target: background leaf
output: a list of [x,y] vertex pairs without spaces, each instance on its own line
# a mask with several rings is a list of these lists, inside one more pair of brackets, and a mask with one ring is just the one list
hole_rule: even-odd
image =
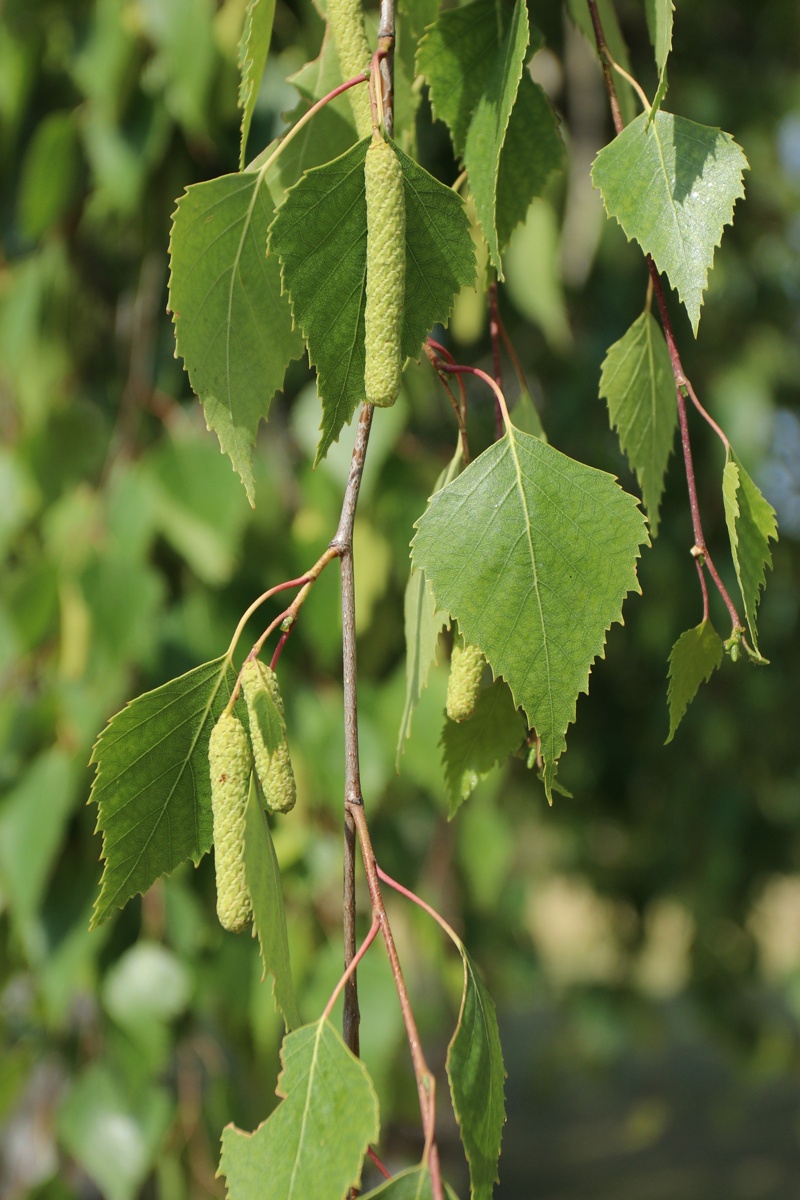
[[525,722],[516,707],[508,687],[503,681],[498,680],[481,691],[473,717],[461,722],[446,720],[442,736],[443,757],[451,818],[483,778],[520,748],[526,732]]
[[246,814],[244,858],[247,884],[253,911],[254,934],[258,937],[263,967],[263,980],[268,973],[273,975],[275,999],[283,1015],[288,1029],[297,1028],[301,1023],[293,986],[283,894],[280,872],[267,820],[253,776],[251,782]]
[[[335,161],[307,172],[288,194],[270,230],[270,248],[280,256],[284,284],[291,297],[293,314],[308,343],[310,361],[316,366],[323,413],[316,463],[323,458],[364,397],[364,315],[366,272],[366,207],[364,191],[364,162],[369,139],[365,139]],[[474,282],[474,252],[462,201],[394,146],[403,170],[406,210],[406,298],[403,317],[402,350],[405,357],[416,357],[426,335],[436,322],[446,322],[459,289]]]
[[[423,1164],[396,1174],[388,1181],[363,1196],[363,1200],[433,1200],[433,1195],[429,1171]],[[445,1183],[445,1193],[449,1200],[457,1200],[451,1188]]]
[[239,54],[240,81],[239,102],[242,111],[240,145],[240,170],[244,168],[249,130],[270,45],[275,8],[275,0],[249,0],[246,13]]
[[742,172],[749,166],[743,152],[729,134],[659,110],[651,122],[644,112],[596,155],[591,178],[601,192],[607,212],[619,222],[629,240],[635,239],[671,282],[685,306],[696,335],[708,273],[725,225],[732,223],[734,202],[744,195]]
[[638,590],[635,567],[640,545],[647,541],[643,515],[611,476],[571,460],[548,445],[511,427],[508,434],[473,461],[455,481],[432,497],[412,545],[413,561],[427,573],[438,602],[456,618],[466,641],[481,646],[494,672],[508,681],[516,706],[521,707],[541,738],[545,786],[549,797],[557,760],[565,747],[566,728],[574,720],[577,695],[587,689],[592,660],[603,653],[606,630],[621,617],[621,603],[628,590]]
[[193,388],[203,404],[207,425],[216,432],[222,447],[240,476],[252,504],[254,499],[252,449],[260,420],[266,418],[272,396],[281,387],[288,362],[302,353],[302,340],[293,327],[288,301],[282,296],[278,261],[266,253],[268,227],[274,213],[272,198],[261,174],[246,173],[226,176],[189,187],[178,202],[172,225],[170,295],[178,354],[182,355]]
[[653,537],[657,534],[659,509],[668,459],[671,451],[677,417],[675,386],[669,353],[663,333],[649,311],[644,311],[622,338],[609,348],[601,370],[600,397],[607,400],[611,424],[618,430],[620,444],[639,480]]
[[229,1125],[223,1132],[220,1171],[226,1178],[228,1200],[250,1200],[263,1192],[265,1178],[269,1179],[269,1200],[293,1200],[313,1196],[315,1200],[340,1200],[360,1179],[363,1158],[368,1144],[378,1139],[379,1128],[377,1099],[364,1064],[353,1056],[329,1022],[323,1020],[286,1035],[281,1052],[283,1067],[276,1089],[283,1102],[253,1134],[244,1133]]
[[645,0],[645,11],[650,39],[653,46],[656,64],[660,73],[664,70],[672,45],[672,39],[674,12],[674,5],[672,0]]
[[210,781],[207,758],[210,730],[230,697],[235,675],[227,655],[203,665],[137,698],[112,718],[97,740],[91,760],[98,767],[90,798],[98,804],[97,828],[102,832],[105,867],[93,918],[94,927],[106,919],[112,911],[189,857],[196,863],[210,849],[212,838]]
[[494,1003],[477,973],[463,944],[456,941],[462,957],[464,969],[464,988],[457,1028],[449,1046],[446,1065],[453,1104],[470,1170],[471,1200],[491,1200],[496,1180],[503,1126],[505,1122],[504,1068]]
[[756,615],[761,590],[766,584],[765,568],[771,567],[772,561],[769,540],[777,540],[777,525],[774,510],[764,498],[733,452],[729,450],[729,456],[723,474],[723,497],[732,555],[754,649],[758,651]]
[[667,744],[672,740],[689,704],[696,694],[702,682],[707,682],[713,673],[722,664],[723,644],[710,621],[703,621],[701,624],[683,633],[674,645],[670,654],[669,671],[668,702],[670,717],[670,725]]

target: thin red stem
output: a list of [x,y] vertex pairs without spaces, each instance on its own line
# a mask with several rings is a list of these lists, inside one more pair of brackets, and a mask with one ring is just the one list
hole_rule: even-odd
[[392,1176],[383,1163],[371,1147],[367,1146],[367,1154],[381,1174],[383,1175],[385,1179],[390,1180]]
[[350,961],[335,988],[321,1016],[323,1020],[328,1018],[340,994],[357,969],[358,965],[371,945],[380,929],[380,921],[374,916],[369,932],[353,957]]

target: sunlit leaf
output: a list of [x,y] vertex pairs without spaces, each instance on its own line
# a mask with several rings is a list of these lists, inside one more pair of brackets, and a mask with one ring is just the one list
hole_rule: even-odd
[[639,480],[653,537],[657,534],[659,510],[667,464],[671,450],[677,418],[675,386],[669,353],[663,334],[650,312],[646,310],[634,323],[622,338],[609,348],[602,367],[599,393],[607,401],[611,424],[618,430],[620,444]]
[[212,840],[211,791],[207,755],[210,730],[229,699],[235,676],[228,657],[223,655],[137,698],[112,718],[96,742],[91,761],[98,766],[90,798],[98,804],[97,830],[102,831],[105,866],[92,923],[96,926],[135,895],[144,891],[159,877],[190,857],[196,864],[210,848]]
[[696,335],[708,274],[725,225],[732,223],[734,202],[744,195],[742,172],[749,166],[743,152],[730,135],[660,110],[648,124],[648,114],[641,114],[596,156],[591,178],[601,192],[607,212],[619,222],[629,240],[634,238],[671,282],[685,306]]
[[774,510],[764,498],[733,452],[729,452],[723,475],[723,495],[726,519],[734,564],[754,650],[758,651],[756,614],[761,592],[766,582],[765,569],[773,564],[768,541],[777,539],[777,524]]
[[667,743],[672,740],[686,710],[702,683],[708,681],[713,673],[721,664],[723,653],[723,644],[710,621],[703,621],[701,624],[683,633],[674,645],[670,654],[668,697],[670,725]]
[[280,872],[266,816],[252,775],[246,814],[244,859],[247,883],[252,905],[254,933],[258,937],[263,967],[263,979],[268,973],[273,975],[275,999],[284,1017],[288,1029],[296,1028],[301,1024],[293,987],[285,912]]
[[592,661],[604,652],[605,635],[612,622],[621,620],[621,602],[629,590],[639,590],[635,568],[640,545],[648,540],[643,516],[632,497],[623,492],[613,477],[567,458],[545,443],[514,428],[477,459],[452,483],[432,497],[412,545],[413,561],[429,577],[437,602],[455,617],[467,642],[481,646],[495,674],[505,677],[516,703],[541,738],[545,788],[550,796],[556,763],[566,745],[566,729],[574,719],[578,693],[587,690]]
[[250,1135],[230,1126],[223,1131],[220,1171],[226,1178],[228,1200],[249,1200],[264,1194],[267,1179],[269,1200],[342,1200],[349,1188],[358,1186],[363,1160],[368,1144],[378,1139],[379,1128],[377,1099],[364,1064],[354,1057],[328,1021],[323,1020],[287,1034],[280,1052],[283,1066],[276,1091],[283,1100],[267,1120]]
[[241,478],[252,504],[254,496],[252,453],[259,422],[267,416],[272,397],[282,385],[287,364],[303,352],[302,338],[293,328],[288,300],[281,293],[278,259],[266,254],[267,230],[274,213],[272,198],[260,172],[225,176],[189,187],[179,201],[172,226],[170,296],[178,353],[183,357],[193,389],[203,403],[207,425],[217,433],[221,446]]
[[240,84],[239,93],[239,102],[242,112],[240,142],[240,169],[244,168],[249,130],[261,80],[266,63],[271,39],[276,0],[249,0],[239,51]]

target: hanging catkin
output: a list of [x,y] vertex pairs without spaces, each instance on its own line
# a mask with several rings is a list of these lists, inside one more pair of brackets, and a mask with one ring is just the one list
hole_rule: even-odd
[[399,392],[403,361],[401,349],[402,319],[405,290],[405,208],[403,178],[400,162],[392,146],[376,133],[367,151],[365,163],[365,184],[367,215],[367,249],[365,327],[365,396],[375,406],[388,407],[394,403]]
[[209,744],[209,765],[210,769],[218,917],[224,929],[238,933],[250,923],[252,912],[245,874],[244,851],[245,817],[251,770],[251,753],[247,734],[240,720],[232,713],[223,713],[211,733]]
[[294,807],[296,800],[296,786],[288,746],[283,703],[276,674],[259,660],[247,660],[242,672],[242,689],[247,707],[255,767],[264,795],[265,806],[268,811],[285,813]]
[[446,699],[446,714],[452,720],[458,722],[468,719],[474,714],[480,691],[480,687],[486,660],[481,650],[475,645],[463,646],[457,641],[453,647]]

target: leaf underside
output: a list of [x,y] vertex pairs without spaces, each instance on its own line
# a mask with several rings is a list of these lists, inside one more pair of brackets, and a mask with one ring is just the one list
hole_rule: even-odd
[[766,583],[765,570],[773,564],[768,541],[777,539],[777,525],[774,511],[731,450],[723,474],[723,499],[733,560],[748,625],[754,649],[758,652],[756,616],[761,591]]
[[670,654],[668,696],[670,725],[667,743],[672,741],[688,706],[695,696],[701,683],[708,681],[713,673],[721,664],[723,653],[723,644],[710,621],[704,621],[699,625],[683,633],[674,645]]
[[190,857],[196,864],[212,845],[211,791],[208,764],[208,742],[212,727],[227,703],[236,677],[227,655],[199,667],[137,698],[112,718],[96,742],[90,761],[98,766],[90,797],[98,806],[97,830],[103,833],[104,871],[92,921],[93,928],[103,922],[114,910]]
[[481,691],[474,715],[462,722],[446,721],[442,736],[443,757],[451,818],[483,778],[520,748],[526,733],[524,720],[516,709],[508,687],[502,680],[498,680]]
[[281,293],[278,259],[266,254],[267,230],[275,209],[268,188],[259,174],[245,173],[219,178],[189,187],[179,201],[172,226],[170,294],[178,355],[182,356],[193,388],[203,404],[207,425],[217,433],[221,446],[241,478],[251,503],[255,500],[251,453],[260,420],[266,419],[273,394],[282,387],[287,363],[303,354],[302,338],[293,328],[289,303]]
[[667,464],[671,450],[677,418],[674,380],[668,349],[661,329],[649,312],[643,312],[623,337],[609,348],[601,371],[600,396],[607,401],[611,425],[618,430],[620,445],[639,481],[653,537],[657,534],[659,510]]
[[591,664],[604,651],[605,634],[612,623],[621,620],[622,600],[629,590],[639,590],[635,567],[640,545],[648,542],[644,518],[634,498],[623,492],[614,477],[571,460],[540,440],[511,427],[507,435],[477,458],[454,482],[433,496],[412,544],[412,558],[430,579],[437,602],[456,619],[467,642],[479,644],[496,675],[502,675],[511,689],[515,706],[521,707],[541,739],[546,792],[551,795],[556,763],[565,748],[567,729],[574,719],[578,693],[587,690]]
[[249,1200],[264,1193],[266,1179],[270,1200],[342,1200],[350,1188],[358,1185],[367,1146],[378,1139],[379,1126],[377,1098],[363,1062],[355,1058],[326,1019],[287,1034],[281,1050],[282,1070],[276,1090],[283,1100],[265,1122],[249,1135],[229,1125],[223,1132],[220,1171],[226,1178],[228,1200]]
[[708,274],[725,225],[732,223],[734,202],[744,195],[742,173],[749,166],[743,152],[729,134],[659,110],[652,119],[644,112],[598,153],[591,173],[594,184],[601,191],[607,212],[619,222],[629,240],[635,239],[678,293],[687,310],[693,331],[697,332]]

